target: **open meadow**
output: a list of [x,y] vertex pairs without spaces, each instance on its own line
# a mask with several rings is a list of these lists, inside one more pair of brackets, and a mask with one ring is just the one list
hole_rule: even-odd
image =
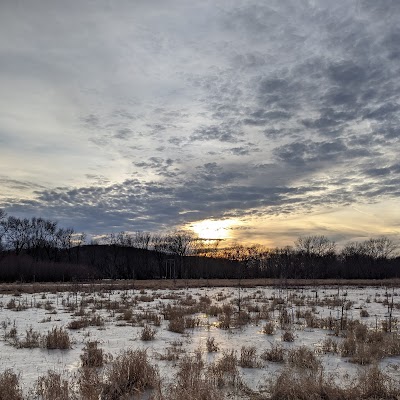
[[233,280],[230,286],[214,286],[190,287],[182,283],[175,285],[171,280],[165,288],[117,288],[105,285],[70,285],[61,292],[49,287],[49,291],[26,290],[11,291],[4,287],[0,296],[0,399],[156,399],[160,400],[201,399],[373,399],[400,399],[400,290],[399,286],[323,285],[308,286],[286,285],[244,287]]

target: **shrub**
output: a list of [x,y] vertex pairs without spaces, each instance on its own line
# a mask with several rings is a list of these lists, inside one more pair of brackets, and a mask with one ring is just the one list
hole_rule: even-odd
[[149,363],[146,351],[142,350],[127,350],[118,356],[106,372],[106,379],[103,387],[102,398],[109,400],[116,400],[142,392],[146,389],[155,387],[158,383],[159,379],[157,370]]
[[72,320],[67,326],[67,328],[72,330],[76,330],[84,328],[88,326],[89,326],[89,321],[86,319],[88,318],[80,318],[82,319]]
[[36,395],[42,400],[70,400],[69,393],[70,392],[68,382],[62,379],[61,380],[61,376],[53,371],[48,371],[47,376],[39,377],[36,383],[35,388]]
[[71,349],[71,344],[68,332],[61,327],[55,327],[50,331],[48,331],[47,335],[44,336],[43,341],[43,347],[50,349]]
[[295,338],[294,339],[294,335],[292,331],[285,331],[282,335],[282,340],[286,342],[293,342]]
[[283,362],[284,356],[284,350],[282,346],[278,344],[276,345],[272,345],[271,349],[267,350],[262,353],[260,357],[264,360],[266,361],[277,362]]
[[0,375],[0,399],[9,400],[22,400],[23,398],[22,391],[19,384],[19,376],[14,373],[11,369],[7,369],[2,373]]
[[227,385],[236,386],[240,383],[239,377],[239,373],[237,367],[237,361],[236,354],[233,350],[229,352],[224,352],[221,358],[214,363],[209,366],[209,371],[213,377],[217,386],[222,387]]
[[98,341],[90,341],[85,344],[85,346],[83,349],[83,353],[80,357],[82,362],[82,366],[85,367],[102,367],[104,363],[104,357],[103,350],[98,348]]
[[179,364],[179,368],[175,379],[176,383],[170,386],[166,400],[203,400],[208,399],[219,400],[223,400],[224,396],[215,385],[214,380],[204,369],[204,364],[199,353],[197,353],[191,357],[187,356],[183,358]]
[[313,351],[302,345],[300,348],[294,349],[289,350],[287,354],[287,358],[290,365],[300,369],[309,369],[315,372],[321,367],[321,363],[319,359],[318,359]]
[[184,333],[185,327],[185,319],[182,317],[176,317],[178,318],[171,319],[169,320],[168,329],[169,331],[177,333]]
[[274,332],[274,324],[272,322],[268,322],[263,326],[262,331],[263,333],[268,335],[272,335]]
[[199,326],[200,322],[199,318],[187,317],[184,319],[185,323],[185,328],[190,329],[194,329],[194,328]]
[[145,325],[142,331],[140,336],[141,340],[145,341],[149,341],[154,340],[156,332],[156,330],[151,328],[149,325]]
[[256,347],[252,346],[242,346],[241,351],[240,359],[239,361],[239,365],[243,368],[253,368],[258,366],[257,364]]
[[214,352],[218,352],[219,349],[217,344],[215,342],[215,338],[213,337],[208,337],[206,343],[207,350],[209,353]]
[[361,309],[360,314],[361,317],[369,317],[369,314],[367,310],[363,309]]
[[32,326],[29,330],[26,330],[26,335],[24,339],[20,341],[16,341],[16,344],[18,348],[36,348],[40,347],[40,339],[41,337],[39,332],[33,331],[33,330]]
[[84,367],[79,370],[78,380],[77,378],[78,389],[81,399],[90,400],[99,400],[102,390],[102,382],[96,369]]

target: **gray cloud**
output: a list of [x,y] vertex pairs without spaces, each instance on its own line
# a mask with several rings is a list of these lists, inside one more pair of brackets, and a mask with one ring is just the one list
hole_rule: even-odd
[[288,215],[321,208],[350,205],[359,202],[371,204],[398,196],[400,136],[399,27],[400,7],[397,1],[380,2],[363,0],[352,3],[345,1],[251,1],[240,4],[230,3],[134,2],[124,1],[113,4],[102,0],[94,4],[83,0],[79,7],[56,4],[49,6],[25,4],[23,8],[12,4],[2,5],[0,45],[0,81],[3,93],[0,118],[0,165],[4,190],[0,197],[0,204],[12,212],[37,214],[43,213],[93,232],[130,228],[151,230],[208,217]]

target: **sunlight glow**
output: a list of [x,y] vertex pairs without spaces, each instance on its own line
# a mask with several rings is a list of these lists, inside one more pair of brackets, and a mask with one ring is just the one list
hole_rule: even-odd
[[229,239],[230,235],[231,227],[236,224],[238,224],[238,221],[234,219],[216,220],[207,219],[202,221],[196,222],[191,224],[190,227],[198,236],[199,238],[206,239]]

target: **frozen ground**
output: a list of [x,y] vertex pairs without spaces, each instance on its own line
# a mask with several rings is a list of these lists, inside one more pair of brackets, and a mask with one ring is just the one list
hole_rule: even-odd
[[[114,356],[127,349],[146,349],[153,364],[158,366],[164,382],[172,381],[176,368],[177,361],[160,360],[169,348],[189,354],[201,349],[204,361],[209,362],[216,361],[224,352],[235,350],[239,358],[242,346],[254,346],[257,350],[258,368],[239,368],[242,378],[252,390],[262,390],[268,380],[282,368],[282,364],[265,361],[258,357],[277,343],[288,349],[304,345],[316,352],[326,371],[336,374],[339,379],[354,376],[359,369],[365,368],[338,354],[324,354],[321,350],[322,343],[328,336],[339,342],[344,339],[335,335],[333,330],[308,327],[303,315],[308,310],[316,320],[329,317],[334,321],[358,319],[371,330],[380,330],[383,324],[388,323],[391,308],[391,330],[397,333],[400,314],[400,289],[380,287],[325,287],[283,288],[261,287],[242,289],[232,287],[168,290],[124,291],[75,293],[71,292],[6,295],[0,295],[0,320],[1,326],[0,355],[0,372],[10,368],[19,373],[25,392],[33,386],[38,377],[52,370],[67,378],[72,378],[81,366],[80,356],[86,342],[97,340],[100,348]],[[28,329],[44,334],[55,327],[66,327],[72,341],[72,350],[49,350],[42,348],[17,348],[11,344],[24,339]],[[168,321],[163,318],[167,305],[197,307],[202,311],[190,316],[196,318],[196,327],[187,329],[183,334],[168,331]],[[234,323],[227,329],[221,329],[219,317],[209,315],[210,306],[232,305],[234,318],[238,312],[240,303],[240,311],[246,311],[251,320],[239,327]],[[146,310],[161,317],[160,326],[151,326],[157,331],[153,341],[143,341],[139,338],[145,322],[142,316]],[[400,380],[400,356],[382,358],[380,365],[382,369],[396,379]],[[67,329],[72,320],[79,320],[84,314],[88,317],[99,316],[104,322],[104,326],[90,326],[76,330]],[[214,337],[219,350],[212,353],[207,353],[206,342],[209,337]],[[270,335],[263,334],[263,327],[268,320],[274,323],[274,333]],[[286,342],[282,340],[283,331],[289,329],[294,335],[294,342]],[[8,335],[12,328],[16,328],[16,337],[11,340]],[[282,325],[282,309],[287,314],[286,322]],[[366,310],[369,316],[361,317],[360,310]],[[129,309],[133,314],[130,318]]]

